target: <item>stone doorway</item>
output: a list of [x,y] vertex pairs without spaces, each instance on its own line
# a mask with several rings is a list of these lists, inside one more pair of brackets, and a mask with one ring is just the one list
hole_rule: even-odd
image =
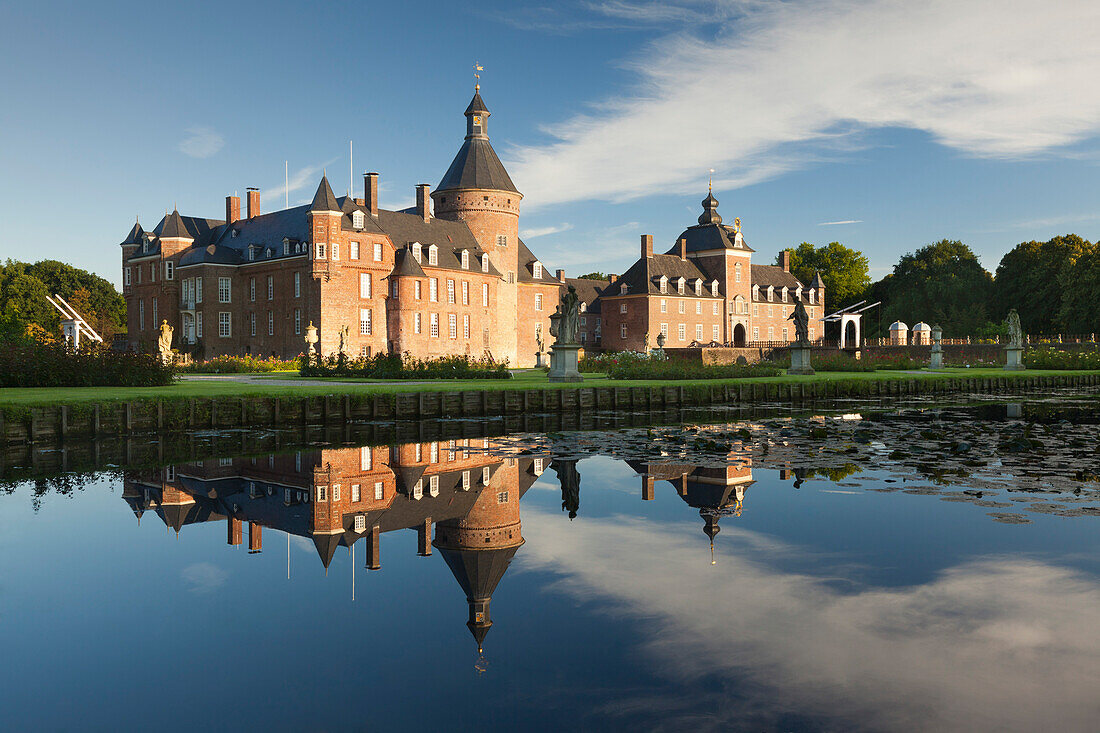
[[733,346],[741,348],[745,347],[746,335],[746,330],[743,324],[738,323],[734,326],[733,335]]

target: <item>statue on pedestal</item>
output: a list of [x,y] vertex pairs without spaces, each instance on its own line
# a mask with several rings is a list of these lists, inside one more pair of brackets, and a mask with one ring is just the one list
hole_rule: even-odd
[[1015,371],[1026,369],[1022,359],[1024,348],[1024,337],[1017,309],[1010,309],[1004,322],[1007,332],[1007,345],[1005,346],[1006,360],[1004,370]]
[[802,375],[811,375],[816,374],[810,363],[811,346],[808,327],[809,321],[808,313],[803,302],[799,298],[796,302],[793,312],[787,319],[794,321],[796,340],[788,348],[792,365],[787,370],[787,374]]
[[349,334],[349,330],[347,325],[342,325],[339,330],[339,339],[338,352],[339,356],[346,357],[348,352]]
[[793,320],[795,328],[796,338],[796,342],[804,345],[809,343],[809,331],[808,327],[809,321],[809,317],[805,307],[801,299],[797,300],[793,311],[787,320]]
[[569,285],[554,313],[550,317],[550,334],[555,337],[555,342],[551,347],[551,361],[549,382],[578,382],[583,380],[578,369],[578,354],[580,347],[577,341],[579,326],[579,312],[580,300],[573,285]]
[[171,347],[174,329],[166,320],[162,320],[162,324],[159,328],[158,347],[158,352],[162,361],[167,362],[171,360]]
[[308,349],[307,353],[310,355],[316,354],[316,350],[315,346],[318,342],[318,329],[310,321],[306,331],[305,340],[308,345]]

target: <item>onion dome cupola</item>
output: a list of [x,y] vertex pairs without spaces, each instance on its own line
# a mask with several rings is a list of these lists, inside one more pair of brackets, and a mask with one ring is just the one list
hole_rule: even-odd
[[712,192],[708,190],[708,196],[701,202],[704,210],[702,214],[697,218],[700,225],[717,224],[722,224],[722,217],[718,214],[717,209],[719,202],[714,196]]
[[490,113],[480,95],[480,91],[476,91],[464,114],[467,119],[467,134],[461,147],[433,194],[450,190],[471,189],[504,191],[520,195],[491,145],[487,133],[487,123]]

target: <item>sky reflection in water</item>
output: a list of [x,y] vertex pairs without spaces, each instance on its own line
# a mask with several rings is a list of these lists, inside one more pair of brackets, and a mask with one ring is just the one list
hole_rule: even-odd
[[[855,488],[817,477],[794,489],[790,474],[765,461],[740,460],[733,467],[599,457],[564,462],[549,452],[517,453],[503,441],[394,447],[311,449],[279,455],[212,460],[97,480],[71,496],[46,495],[35,513],[28,485],[0,498],[0,712],[8,729],[62,728],[254,729],[408,728],[647,729],[1092,730],[1100,712],[1100,588],[1096,560],[1096,518],[1035,515],[1027,525],[1000,525],[972,506],[928,496],[870,492],[887,474],[868,470]],[[371,552],[373,526],[379,526],[378,553]]]

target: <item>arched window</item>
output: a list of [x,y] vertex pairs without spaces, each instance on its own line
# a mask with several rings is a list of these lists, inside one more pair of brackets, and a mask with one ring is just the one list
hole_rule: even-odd
[[660,282],[659,289],[661,293],[667,293],[668,287],[668,278],[665,276],[661,276]]
[[468,250],[463,250],[461,254],[461,265],[462,269],[469,270],[469,254]]
[[433,266],[438,265],[438,250],[437,246],[433,244],[429,247],[428,252],[428,263]]

